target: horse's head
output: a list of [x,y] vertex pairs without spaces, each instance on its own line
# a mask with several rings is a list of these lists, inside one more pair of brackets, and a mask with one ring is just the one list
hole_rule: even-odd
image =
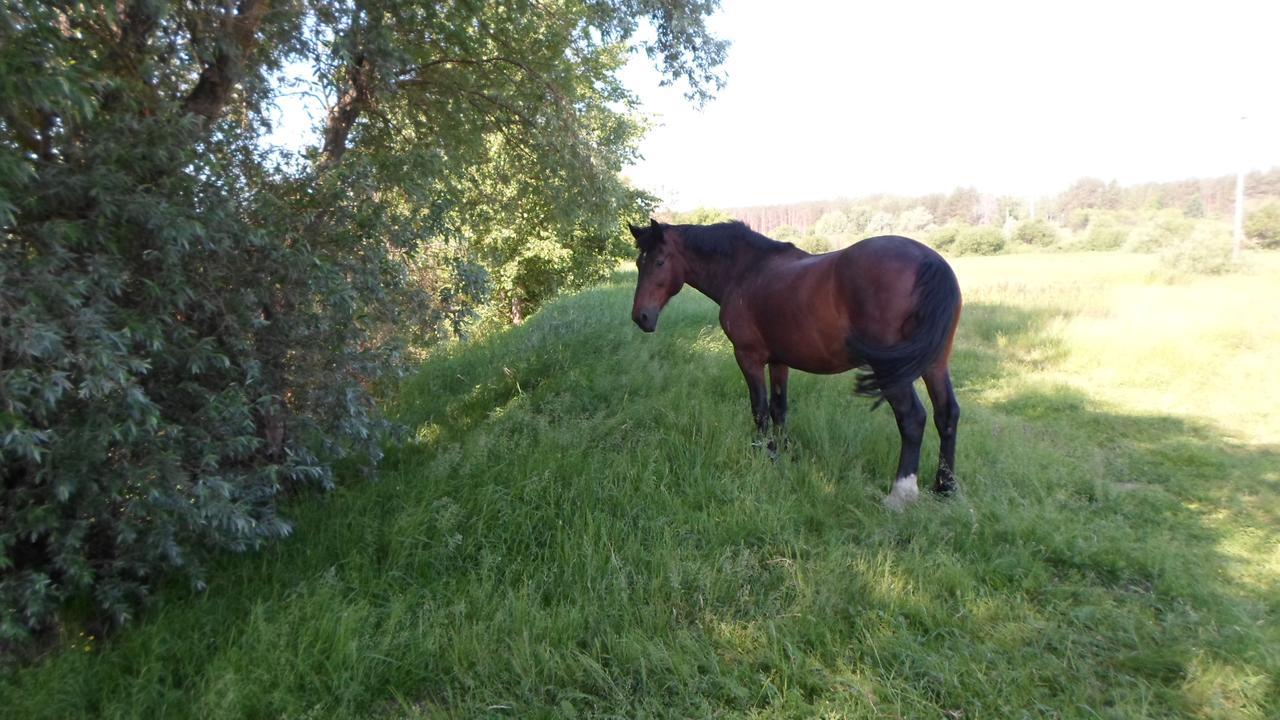
[[670,298],[680,291],[684,284],[684,262],[678,246],[678,241],[667,237],[668,228],[653,219],[648,227],[629,226],[640,254],[637,259],[638,279],[633,304],[632,319],[644,332],[653,332],[656,328],[659,314]]

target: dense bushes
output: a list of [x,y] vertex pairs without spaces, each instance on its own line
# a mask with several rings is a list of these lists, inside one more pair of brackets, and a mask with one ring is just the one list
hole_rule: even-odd
[[1018,224],[1012,234],[1012,240],[1016,243],[1036,247],[1050,247],[1058,242],[1060,235],[1056,227],[1043,219],[1031,219]]
[[1275,249],[1280,248],[1280,203],[1274,202],[1265,205],[1253,212],[1246,221],[1244,229],[1247,236],[1260,247],[1268,249]]
[[954,241],[950,246],[950,251],[957,255],[991,255],[998,254],[1005,249],[1005,240],[1003,232],[998,228],[986,226],[970,226],[961,228],[956,235]]
[[[454,4],[444,11],[407,0],[369,6],[263,2],[75,4],[12,0],[0,11],[0,652],[57,625],[57,610],[71,600],[94,622],[123,622],[161,578],[176,571],[201,586],[200,556],[209,549],[247,549],[290,532],[275,506],[281,491],[331,484],[340,457],[375,462],[385,425],[375,414],[371,391],[401,368],[406,348],[439,339],[486,300],[516,319],[553,293],[600,278],[629,250],[620,221],[641,216],[649,201],[618,177],[639,133],[616,75],[642,8],[625,2],[561,6]],[[664,70],[705,96],[724,45],[706,35],[699,5],[653,8]],[[285,67],[311,69],[310,89],[333,98],[315,146],[297,153],[267,149],[274,97]]]

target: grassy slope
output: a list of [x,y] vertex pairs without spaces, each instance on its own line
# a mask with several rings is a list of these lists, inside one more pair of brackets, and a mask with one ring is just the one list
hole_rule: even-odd
[[[1280,258],[1261,257],[1250,275],[1170,286],[1146,284],[1147,258],[1083,255],[974,259],[956,263],[968,301],[954,369],[963,410],[959,464],[963,494],[950,502],[927,501],[899,516],[880,509],[898,445],[890,414],[850,395],[850,377],[793,376],[793,450],[775,465],[751,449],[745,392],[709,302],[689,290],[674,301],[655,336],[643,336],[628,323],[631,275],[554,304],[523,327],[432,361],[402,392],[402,412],[417,440],[392,454],[380,482],[350,481],[328,497],[298,504],[296,537],[263,553],[223,559],[207,594],[173,589],[143,622],[105,643],[86,640],[39,666],[0,677],[0,704],[20,717],[119,716],[278,717],[759,715],[865,717],[1274,717],[1280,713],[1280,451],[1274,368],[1280,365]],[[931,474],[937,438],[930,435],[924,471]]]

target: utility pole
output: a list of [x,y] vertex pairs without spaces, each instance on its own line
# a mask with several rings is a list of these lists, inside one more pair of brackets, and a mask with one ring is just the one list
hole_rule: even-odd
[[[1233,237],[1232,258],[1233,262],[1239,262],[1242,250],[1243,240],[1244,194],[1244,157],[1237,158],[1238,170],[1235,191],[1235,207]],[[1247,118],[1242,116],[1240,121],[1244,122]]]

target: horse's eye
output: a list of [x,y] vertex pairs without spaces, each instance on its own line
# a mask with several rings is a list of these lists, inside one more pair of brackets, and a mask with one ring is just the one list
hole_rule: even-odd
[[665,262],[665,258],[659,258],[655,263],[655,265],[661,267]]

